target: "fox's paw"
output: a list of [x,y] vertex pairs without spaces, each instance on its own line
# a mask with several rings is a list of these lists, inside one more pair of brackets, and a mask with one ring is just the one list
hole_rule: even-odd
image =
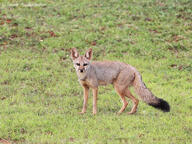
[[115,114],[120,115],[122,114],[122,112],[118,112]]
[[131,111],[127,113],[130,115],[136,113],[136,111]]
[[83,112],[79,112],[79,114],[85,114],[85,112],[81,111]]
[[93,112],[93,115],[96,115],[97,113],[98,112]]

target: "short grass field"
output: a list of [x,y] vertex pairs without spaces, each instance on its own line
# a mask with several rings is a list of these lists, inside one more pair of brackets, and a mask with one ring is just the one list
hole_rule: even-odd
[[[68,143],[83,144],[157,144],[192,144],[192,0],[35,0],[0,0],[0,143],[33,144],[64,144]],[[112,86],[104,86],[99,88],[98,103],[98,112],[96,116],[92,116],[92,95],[90,92],[87,113],[83,115],[77,114],[81,111],[83,103],[83,91],[79,83],[70,58],[70,49],[75,47],[83,55],[86,49],[93,48],[93,60],[107,60],[120,61],[128,63],[137,68],[143,76],[143,80],[149,89],[158,97],[168,101],[171,107],[171,111],[167,113],[162,112],[147,105],[141,100],[136,114],[132,115],[127,114],[131,109],[132,103],[129,99],[129,105],[123,114],[117,115],[118,110],[120,109],[122,104],[120,98],[116,93]]]

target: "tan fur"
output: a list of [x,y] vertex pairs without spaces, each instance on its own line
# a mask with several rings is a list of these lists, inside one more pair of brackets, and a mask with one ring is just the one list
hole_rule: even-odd
[[93,114],[97,114],[97,102],[98,86],[101,85],[113,84],[114,87],[116,91],[120,97],[123,103],[122,107],[121,108],[118,113],[119,114],[120,114],[124,111],[128,104],[128,103],[125,97],[127,97],[131,99],[134,105],[130,112],[127,114],[132,114],[136,112],[139,101],[139,100],[132,95],[128,88],[131,86],[133,86],[136,92],[140,97],[143,101],[149,104],[153,104],[158,103],[158,98],[153,95],[146,87],[144,83],[142,81],[141,76],[137,70],[133,67],[131,65],[120,62],[106,61],[102,62],[96,61],[92,62],[90,61],[92,56],[92,49],[90,49],[86,52],[84,56],[79,56],[79,55],[76,49],[72,49],[71,52],[71,57],[73,61],[79,81],[84,90],[84,99],[83,108],[81,112],[82,114],[86,112],[87,101],[88,99],[88,94],[89,88],[92,88],[93,98]]

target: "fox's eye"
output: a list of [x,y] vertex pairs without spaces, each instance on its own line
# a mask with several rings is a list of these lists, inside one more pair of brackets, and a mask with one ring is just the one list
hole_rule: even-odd
[[84,62],[83,66],[87,66],[89,64],[85,63]]
[[76,63],[77,66],[80,66],[80,63]]

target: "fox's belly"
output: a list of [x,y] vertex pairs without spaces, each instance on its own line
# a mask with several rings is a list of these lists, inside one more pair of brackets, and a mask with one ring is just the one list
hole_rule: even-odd
[[101,80],[98,81],[99,85],[106,85],[109,84],[105,81],[99,81]]
[[104,85],[113,84],[114,80],[117,80],[115,79],[119,76],[118,75],[117,73],[112,73],[108,72],[110,73],[103,73],[103,75],[100,75],[97,77],[98,81],[99,86],[100,85]]

